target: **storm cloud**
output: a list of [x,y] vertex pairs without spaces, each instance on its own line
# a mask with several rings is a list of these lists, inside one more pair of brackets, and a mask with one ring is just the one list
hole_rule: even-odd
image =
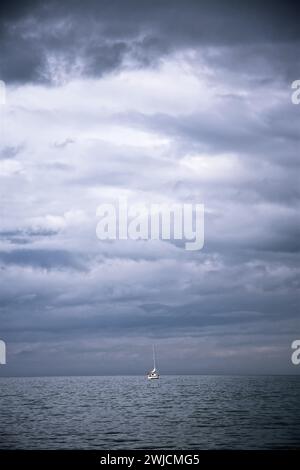
[[[7,101],[1,108],[0,179],[1,214],[0,227],[0,338],[7,342],[8,361],[0,374],[68,374],[145,373],[151,359],[151,343],[156,342],[161,373],[297,373],[290,360],[292,342],[299,334],[299,174],[300,108],[291,103],[291,82],[299,78],[299,6],[288,2],[252,2],[242,7],[239,2],[173,1],[90,1],[82,2],[35,1],[13,2],[0,9],[0,78],[6,83]],[[98,241],[96,234],[98,204],[114,201],[123,196],[133,203],[203,203],[205,207],[205,246],[200,252],[187,252],[182,243],[163,241]]]

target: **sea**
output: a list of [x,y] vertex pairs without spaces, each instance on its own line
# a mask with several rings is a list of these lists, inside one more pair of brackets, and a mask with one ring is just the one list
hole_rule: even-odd
[[163,376],[158,380],[149,381],[146,377],[122,376],[100,377],[66,377],[0,378],[0,449],[75,449],[122,450],[145,449],[184,450],[223,449],[300,449],[300,376]]

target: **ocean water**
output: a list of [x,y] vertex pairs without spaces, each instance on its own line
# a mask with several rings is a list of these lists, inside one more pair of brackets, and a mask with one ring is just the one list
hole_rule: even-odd
[[0,449],[97,449],[101,450],[128,449],[241,449],[300,448],[300,376],[233,377],[211,376],[162,376],[159,381],[148,381],[143,377],[120,377],[0,378]]

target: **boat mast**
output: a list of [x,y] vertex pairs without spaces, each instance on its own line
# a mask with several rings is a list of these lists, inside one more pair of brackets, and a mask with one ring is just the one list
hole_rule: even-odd
[[155,356],[155,352],[154,343],[153,346],[153,358],[154,370],[156,370]]

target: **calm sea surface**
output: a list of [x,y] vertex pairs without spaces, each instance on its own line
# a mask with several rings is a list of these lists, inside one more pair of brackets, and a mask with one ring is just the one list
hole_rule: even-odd
[[65,449],[69,448],[86,449],[194,449],[239,448],[256,449],[279,448],[300,448],[300,376],[278,377],[164,376],[158,381],[148,381],[143,377],[125,377],[0,378],[0,449]]

